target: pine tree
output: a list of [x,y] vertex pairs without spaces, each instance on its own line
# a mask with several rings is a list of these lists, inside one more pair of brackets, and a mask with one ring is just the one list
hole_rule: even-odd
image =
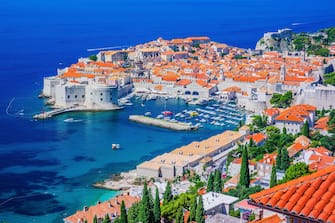
[[163,205],[165,205],[170,201],[173,199],[172,191],[171,186],[171,184],[168,180],[166,187],[163,197]]
[[176,216],[175,223],[183,223],[184,221],[182,208],[180,207],[177,212]]
[[124,201],[122,200],[120,211],[121,212],[120,217],[120,223],[128,223],[127,215]]
[[204,212],[202,197],[200,196],[199,196],[196,212],[196,222],[199,223],[205,223]]
[[276,168],[280,170],[281,168],[281,161],[282,157],[281,153],[281,149],[278,148],[277,151],[276,164]]
[[217,170],[215,170],[214,183],[214,191],[218,193],[222,193],[222,184],[221,171]]
[[309,130],[309,126],[307,121],[305,121],[301,131],[302,135],[303,135],[307,137],[309,137],[310,131]]
[[283,148],[281,154],[281,168],[279,169],[286,171],[290,165],[290,162],[288,152],[286,148]]
[[145,181],[142,194],[142,198],[140,206],[139,216],[139,220],[143,223],[151,223],[153,218],[152,208],[151,210],[150,208],[150,204],[148,191],[146,182]]
[[190,206],[190,212],[189,221],[195,221],[196,216],[197,202],[197,198],[198,197],[194,196],[191,201]]
[[271,188],[277,185],[277,181],[276,170],[276,166],[277,165],[273,164],[271,175],[270,182],[270,188]]
[[154,223],[160,223],[160,218],[161,214],[160,205],[159,192],[157,187],[156,186],[156,191],[154,205],[153,211],[154,217]]
[[207,187],[206,191],[209,192],[214,190],[214,177],[212,173],[210,173],[208,180]]
[[249,187],[250,181],[249,169],[248,158],[248,153],[247,148],[248,147],[244,146],[242,148],[242,160],[240,172],[240,179],[239,183],[241,186],[245,186],[247,188]]
[[94,214],[93,223],[98,223],[97,216],[95,215]]

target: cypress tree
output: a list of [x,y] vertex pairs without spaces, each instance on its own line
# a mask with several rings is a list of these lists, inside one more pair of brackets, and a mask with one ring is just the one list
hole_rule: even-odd
[[290,162],[288,152],[286,148],[283,148],[281,154],[281,168],[279,169],[286,171],[288,168],[290,164]]
[[151,210],[150,208],[150,204],[148,191],[147,187],[147,183],[145,181],[142,194],[142,198],[140,206],[139,216],[139,220],[143,223],[151,223],[153,218],[152,208]]
[[247,147],[245,146],[243,146],[242,149],[242,160],[240,172],[240,179],[239,183],[241,186],[245,186],[247,188],[249,187],[250,181],[248,157]]
[[127,216],[128,220],[129,223],[134,223],[139,222],[139,215],[140,203],[137,202],[133,204],[128,210]]
[[208,179],[207,188],[207,192],[213,191],[214,189],[214,177],[212,173],[211,172]]
[[93,223],[98,223],[97,216],[95,215],[94,214]]
[[188,220],[191,221],[195,221],[196,219],[195,220],[196,216],[197,202],[197,198],[198,197],[194,196],[191,201],[190,206],[190,215]]
[[111,220],[108,214],[106,214],[104,218],[103,223],[111,223]]
[[305,137],[309,137],[310,132],[309,131],[309,126],[307,121],[305,121],[301,131],[302,135],[307,136]]
[[166,187],[163,197],[163,205],[165,205],[170,201],[173,199],[172,191],[170,182],[168,180]]
[[218,193],[221,193],[222,191],[222,182],[221,175],[221,171],[217,170],[215,170],[214,183],[214,191]]
[[152,209],[153,209],[154,202],[152,194],[151,188],[148,189],[149,203],[149,208]]
[[120,223],[120,218],[118,216],[116,219],[115,217],[114,223]]
[[153,211],[154,217],[154,223],[160,223],[160,218],[161,214],[160,205],[159,192],[157,187],[156,186],[156,191],[154,205]]
[[120,223],[128,223],[127,215],[124,201],[122,200],[120,211],[121,212],[120,217]]
[[276,167],[277,169],[281,169],[281,160],[282,158],[281,149],[278,148],[277,151],[276,163]]
[[200,196],[199,196],[196,212],[196,222],[199,223],[205,223],[204,212],[202,197]]
[[287,134],[287,130],[285,126],[283,129],[283,134],[286,135]]
[[277,181],[276,170],[276,166],[277,165],[273,164],[271,175],[270,182],[270,188],[271,188],[277,185]]
[[183,212],[181,207],[180,207],[177,212],[176,216],[175,223],[184,223]]
[[252,138],[252,136],[249,141],[249,147],[253,147],[254,146],[254,142]]

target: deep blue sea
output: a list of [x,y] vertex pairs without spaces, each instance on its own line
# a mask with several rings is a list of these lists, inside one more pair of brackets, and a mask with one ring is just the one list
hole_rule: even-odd
[[[62,218],[89,204],[114,196],[115,192],[91,188],[91,183],[101,180],[116,172],[134,168],[137,163],[194,140],[200,140],[224,130],[220,128],[203,128],[196,132],[178,132],[135,124],[126,120],[129,114],[151,111],[159,113],[164,108],[179,112],[187,107],[182,101],[152,101],[144,107],[136,106],[115,112],[83,113],[68,114],[44,121],[33,121],[30,116],[43,109],[44,101],[36,97],[42,89],[43,77],[56,74],[56,68],[61,68],[77,61],[78,57],[89,56],[87,49],[92,48],[126,45],[134,45],[162,37],[166,39],[191,36],[205,35],[217,41],[244,48],[254,48],[256,42],[265,32],[285,28],[291,28],[295,31],[314,31],[326,27],[335,26],[335,0],[299,0],[295,1],[289,0],[274,1],[268,0],[140,0],[60,0],[56,1],[34,0],[0,0],[0,7],[0,178],[0,222],[4,221],[13,223],[34,222],[46,223],[62,222]],[[83,120],[77,123],[67,123],[63,120],[70,117]],[[111,143],[121,143],[121,149],[116,151],[111,150]],[[14,97],[13,102],[6,113],[7,106]]]

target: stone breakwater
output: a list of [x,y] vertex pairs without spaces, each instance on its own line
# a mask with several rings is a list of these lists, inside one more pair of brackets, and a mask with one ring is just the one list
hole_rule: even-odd
[[186,123],[180,122],[170,122],[170,121],[153,118],[140,115],[130,115],[129,118],[129,120],[140,123],[149,125],[156,126],[169,129],[180,131],[196,130],[198,128],[195,126],[193,126]]

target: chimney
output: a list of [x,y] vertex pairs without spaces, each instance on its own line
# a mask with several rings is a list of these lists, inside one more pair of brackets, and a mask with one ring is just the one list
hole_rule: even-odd
[[262,220],[263,218],[263,210],[262,208],[259,212],[259,220]]
[[84,212],[88,211],[89,207],[88,206],[84,206],[83,209]]

